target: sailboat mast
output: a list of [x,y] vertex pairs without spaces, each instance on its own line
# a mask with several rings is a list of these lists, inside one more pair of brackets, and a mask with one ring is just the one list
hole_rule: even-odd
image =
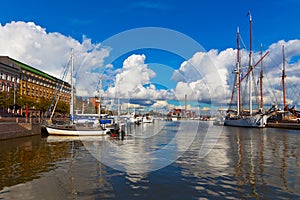
[[[250,44],[249,61],[249,70],[251,71],[253,66],[252,65],[252,56],[253,52],[252,47],[252,17],[250,11],[248,12],[250,24]],[[250,72],[249,77],[250,81],[249,82],[249,107],[250,115],[252,115],[252,77]]]
[[[260,104],[260,108],[263,110],[264,110],[264,106],[263,91],[263,61],[261,61],[261,65],[260,78],[260,100],[261,100]],[[261,59],[263,55],[262,52],[262,43],[261,45]]]
[[240,35],[239,26],[237,29],[237,66],[236,79],[237,83],[236,81],[237,93],[237,115],[240,115],[240,97],[241,93],[240,88],[240,81],[241,83],[240,76]]
[[99,115],[101,115],[101,111],[102,105],[100,104],[102,104],[101,100],[101,96],[102,82],[102,78],[101,76],[100,82],[99,95]]
[[73,78],[74,62],[74,53],[72,48],[71,59],[71,64],[70,62],[71,66],[70,72],[71,80],[70,79],[71,87],[71,93],[70,108],[70,123],[73,124],[74,122],[74,87]]
[[283,66],[282,73],[282,79],[283,95],[283,99],[284,109],[286,106],[286,93],[285,80],[286,76],[285,71],[285,59],[284,44],[282,47],[283,61],[282,68]]

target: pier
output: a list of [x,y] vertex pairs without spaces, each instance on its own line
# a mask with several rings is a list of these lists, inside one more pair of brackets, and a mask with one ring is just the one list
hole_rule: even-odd
[[5,118],[0,118],[0,140],[5,140],[13,138],[23,137],[28,136],[37,135],[41,134],[41,129],[40,122],[39,118],[9,118],[3,117]]
[[270,121],[267,125],[267,127],[272,128],[278,128],[287,129],[291,129],[300,130],[300,123],[286,123],[274,122],[270,123]]

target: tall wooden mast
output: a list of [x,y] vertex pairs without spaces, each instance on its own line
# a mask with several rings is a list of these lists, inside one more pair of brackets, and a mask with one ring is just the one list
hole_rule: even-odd
[[72,48],[71,57],[71,61],[70,65],[71,63],[70,75],[71,81],[70,79],[71,89],[71,93],[70,108],[70,123],[73,124],[74,122],[74,84],[73,79],[74,63],[74,51]]
[[[264,110],[264,106],[263,91],[263,61],[261,61],[261,65],[260,78],[260,107],[263,111]],[[262,43],[261,46],[261,57],[263,56],[262,51]]]
[[284,48],[284,44],[282,47],[283,60],[282,69],[282,79],[283,95],[283,104],[285,110],[286,104],[286,93],[285,80],[286,76],[285,71],[285,57]]
[[[253,66],[252,65],[252,56],[253,52],[252,43],[252,17],[250,11],[248,13],[250,25],[250,44],[249,61],[249,71],[252,71]],[[251,73],[249,77],[249,103],[249,107],[250,115],[252,115],[252,78]]]
[[237,29],[237,42],[236,40],[237,48],[237,64],[236,75],[236,79],[237,83],[236,81],[237,95],[237,115],[241,114],[240,113],[241,103],[239,102],[241,102],[240,98],[241,94],[240,85],[241,80],[240,73],[240,65],[241,61],[240,54],[240,35],[239,26]]

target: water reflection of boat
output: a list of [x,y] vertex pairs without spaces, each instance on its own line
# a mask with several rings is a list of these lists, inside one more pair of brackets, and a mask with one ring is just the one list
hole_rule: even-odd
[[129,123],[138,124],[142,123],[142,117],[134,112],[130,114],[129,118],[128,122],[129,120]]
[[83,136],[85,137],[77,136],[64,136],[48,135],[46,139],[48,143],[57,142],[63,142],[80,141],[88,141],[86,142],[95,141],[104,141],[109,139],[110,137],[109,135],[97,136]]

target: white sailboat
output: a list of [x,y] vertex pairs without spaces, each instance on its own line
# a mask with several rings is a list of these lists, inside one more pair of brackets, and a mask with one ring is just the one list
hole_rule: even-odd
[[142,116],[142,123],[153,123],[153,119],[152,116],[148,115],[150,114],[146,114]]
[[73,78],[74,58],[74,54],[72,49],[71,60],[70,72],[71,76],[71,90],[70,111],[70,122],[67,124],[62,125],[52,124],[46,124],[45,127],[49,135],[54,135],[75,136],[100,136],[108,134],[111,131],[108,129],[106,129],[102,127],[99,121],[95,121],[91,123],[75,123],[74,120],[74,89]]
[[[277,110],[277,106],[273,106],[267,111],[265,113],[261,104],[259,109],[255,111],[253,110],[252,99],[252,92],[253,88],[252,81],[254,75],[253,70],[264,58],[269,52],[266,52],[259,60],[254,66],[252,63],[252,53],[253,55],[252,46],[252,17],[249,11],[250,23],[250,44],[249,63],[249,67],[248,71],[245,76],[241,77],[241,71],[240,48],[240,36],[239,27],[237,30],[237,63],[236,68],[234,71],[236,75],[235,80],[232,96],[232,100],[235,92],[236,92],[236,109],[228,109],[226,118],[225,116],[224,125],[227,126],[253,127],[262,128],[266,126],[268,117],[270,117],[272,113]],[[249,96],[249,110],[242,109],[241,100],[241,83],[247,77],[249,81],[249,90],[248,92]],[[261,98],[263,98],[262,93],[261,94]]]

